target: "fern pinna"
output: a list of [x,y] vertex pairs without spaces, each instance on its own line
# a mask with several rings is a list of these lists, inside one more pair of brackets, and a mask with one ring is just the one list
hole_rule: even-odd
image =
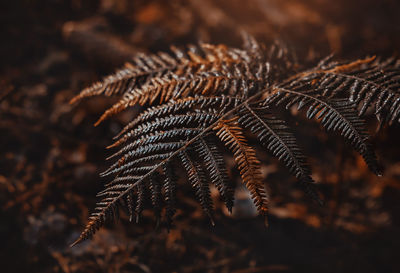
[[221,147],[225,146],[232,154],[243,181],[249,191],[260,214],[266,215],[268,200],[255,150],[248,142],[248,136],[253,135],[275,157],[279,159],[298,180],[310,196],[321,203],[304,154],[283,118],[277,117],[276,107],[305,109],[306,116],[319,122],[327,131],[338,131],[365,160],[370,169],[376,174],[381,175],[375,155],[370,145],[362,117],[365,113],[373,111],[381,125],[400,121],[400,62],[392,58],[383,61],[373,57],[351,62],[335,62],[328,57],[311,69],[303,69],[293,62],[286,49],[277,45],[267,49],[252,37],[244,33],[244,47],[240,49],[202,43],[197,46],[190,45],[184,50],[172,46],[171,52],[137,56],[121,70],[84,90],[70,102],[75,102],[83,98],[97,95],[119,96],[120,100],[104,113],[96,124],[113,115],[131,106],[140,105],[143,109],[116,137],[110,148],[120,147],[110,158],[117,160],[102,176],[115,176],[97,196],[101,197],[85,229],[74,244],[91,237],[108,219],[116,218],[121,204],[126,207],[131,219],[139,220],[144,206],[146,195],[150,197],[157,222],[163,217],[169,225],[175,213],[177,176],[172,166],[181,165],[205,213],[212,219],[213,203],[210,194],[210,184],[215,185],[228,209],[232,210],[235,186],[230,183]]

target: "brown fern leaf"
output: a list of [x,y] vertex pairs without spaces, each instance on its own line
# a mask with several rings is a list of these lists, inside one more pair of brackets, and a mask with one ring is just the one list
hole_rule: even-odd
[[126,206],[129,218],[139,220],[149,198],[158,224],[164,218],[169,228],[176,210],[176,197],[178,173],[174,173],[174,166],[180,162],[203,210],[212,220],[213,204],[210,194],[211,183],[217,188],[228,210],[232,210],[234,185],[230,185],[223,154],[225,145],[231,151],[242,179],[249,190],[260,214],[265,215],[268,202],[255,150],[247,142],[254,135],[272,156],[279,159],[304,187],[306,192],[321,203],[304,153],[296,143],[296,139],[277,110],[286,110],[295,106],[299,109],[306,109],[306,116],[311,119],[315,118],[326,130],[339,132],[362,157],[373,172],[380,175],[379,165],[369,142],[362,116],[371,108],[381,123],[399,121],[400,111],[400,62],[393,58],[383,61],[373,58],[362,59],[354,62],[333,62],[329,56],[313,68],[299,72],[295,59],[288,49],[277,43],[267,49],[250,36],[244,34],[244,49],[229,48],[222,45],[201,44],[197,46],[189,46],[184,50],[172,48],[173,55],[165,53],[137,56],[131,65],[82,92],[73,101],[92,95],[121,95],[121,100],[106,112],[99,121],[128,107],[138,104],[143,106],[142,111],[127,124],[115,138],[115,142],[109,148],[120,146],[118,150],[108,158],[116,161],[101,175],[114,177],[98,195],[101,199],[93,212],[85,229],[74,244],[91,237],[107,221],[117,218],[120,205]]
[[202,95],[204,96],[217,95],[234,85],[239,85],[241,81],[245,81],[245,78],[230,78],[210,72],[205,73],[194,77],[182,78],[174,78],[170,79],[165,77],[152,79],[149,83],[145,85],[140,89],[135,89],[134,92],[125,93],[123,98],[104,113],[95,124],[96,126],[109,117],[118,113],[126,109],[127,108],[138,104],[142,106],[146,104],[152,105],[154,102],[163,103],[172,99],[177,99],[186,97],[190,95]]
[[242,59],[247,56],[243,51],[237,50],[232,50],[223,45],[214,45],[201,43],[199,47],[193,46],[189,46],[187,52],[172,46],[171,48],[172,54],[161,52],[154,54],[148,55],[141,53],[134,57],[131,63],[126,63],[124,68],[117,71],[112,75],[106,77],[102,80],[83,90],[78,95],[71,99],[72,104],[84,98],[99,95],[111,96],[130,92],[134,94],[136,89],[141,89],[143,85],[149,84],[153,80],[164,76],[167,74],[172,74],[178,76],[183,76],[197,73],[205,71],[219,71],[222,65],[231,65],[238,62]]
[[234,154],[234,158],[240,172],[242,179],[246,186],[248,188],[260,214],[265,215],[267,211],[267,206],[268,202],[264,185],[262,182],[262,178],[260,168],[260,163],[256,156],[255,150],[250,146],[249,146],[243,133],[243,129],[239,125],[237,116],[229,120],[220,120],[217,126],[213,127],[217,132],[216,134]]
[[231,94],[236,96],[240,95],[238,91],[240,90],[243,96],[250,92],[259,85],[263,85],[266,80],[265,76],[269,69],[263,65],[258,66],[256,71],[253,72],[245,62],[240,65],[235,65],[227,67],[222,66],[220,72],[208,71],[186,76],[178,76],[175,74],[169,74],[162,77],[156,77],[151,79],[140,88],[136,88],[129,92],[124,93],[123,97],[103,114],[95,124],[96,126],[109,117],[122,111],[129,107],[136,105],[141,105],[167,102],[172,99],[178,99],[196,95],[209,96],[216,96],[224,94]]

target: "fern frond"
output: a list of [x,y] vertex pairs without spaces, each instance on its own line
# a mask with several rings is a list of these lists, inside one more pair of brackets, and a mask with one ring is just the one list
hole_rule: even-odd
[[176,210],[176,197],[178,173],[174,174],[174,166],[180,162],[205,213],[212,219],[213,207],[210,191],[211,184],[217,188],[229,211],[233,205],[233,185],[229,182],[223,152],[224,145],[231,151],[242,179],[249,191],[260,214],[266,215],[268,200],[255,150],[249,145],[250,131],[270,154],[280,160],[304,187],[306,192],[320,202],[319,196],[304,155],[285,120],[274,116],[279,106],[305,108],[307,118],[319,120],[324,129],[339,132],[363,158],[373,173],[381,174],[361,116],[365,114],[368,108],[373,108],[376,116],[383,123],[399,120],[400,112],[400,62],[393,58],[385,61],[369,58],[351,62],[333,62],[329,56],[315,67],[301,72],[296,71],[299,67],[288,49],[277,43],[268,49],[249,35],[244,35],[244,49],[230,48],[223,45],[202,44],[184,49],[171,48],[172,54],[164,53],[149,55],[139,55],[122,70],[83,91],[71,101],[94,95],[121,95],[121,100],[104,113],[99,121],[136,104],[144,106],[141,112],[115,136],[115,142],[107,148],[121,147],[108,158],[117,160],[101,175],[114,177],[98,195],[101,199],[90,217],[85,229],[73,245],[91,237],[106,221],[118,218],[118,206],[126,206],[130,219],[139,220],[149,198],[158,223],[165,205],[165,218],[169,228]]

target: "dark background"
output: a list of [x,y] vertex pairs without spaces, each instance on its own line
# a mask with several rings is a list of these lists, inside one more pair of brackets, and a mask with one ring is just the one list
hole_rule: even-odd
[[[369,172],[361,159],[338,137],[322,133],[317,124],[300,119],[301,125],[294,128],[309,156],[314,173],[327,202],[326,206],[318,207],[302,194],[295,181],[276,161],[264,155],[263,173],[271,195],[270,228],[265,228],[261,218],[235,219],[224,214],[222,206],[217,205],[216,226],[212,227],[193,198],[193,193],[187,185],[182,185],[179,195],[180,205],[174,228],[169,233],[163,228],[156,229],[151,213],[145,212],[143,223],[130,224],[125,216],[118,222],[100,230],[93,239],[70,249],[69,244],[78,236],[95,204],[95,195],[106,181],[97,175],[108,166],[105,158],[111,153],[104,148],[111,143],[112,136],[131,118],[132,112],[128,111],[94,129],[92,125],[104,109],[114,103],[113,99],[97,98],[85,101],[74,107],[67,102],[83,88],[119,67],[132,55],[140,51],[151,52],[168,49],[171,44],[179,45],[201,41],[240,46],[239,30],[244,29],[268,45],[276,39],[284,40],[297,55],[300,62],[310,63],[333,52],[337,59],[355,59],[369,55],[389,56],[400,52],[400,2],[395,0],[332,1],[324,0],[287,1],[269,0],[191,0],[161,1],[73,0],[69,1],[48,0],[0,1],[0,271],[7,272],[322,272],[400,272],[400,160],[398,140],[400,136],[398,123],[380,132],[372,139],[379,157],[386,169],[384,177],[378,178]],[[375,133],[375,124],[370,121],[370,132]]]

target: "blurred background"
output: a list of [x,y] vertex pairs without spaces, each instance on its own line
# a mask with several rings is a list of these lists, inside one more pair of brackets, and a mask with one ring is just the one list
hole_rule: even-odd
[[[300,126],[295,127],[300,143],[310,157],[314,175],[326,200],[326,206],[319,207],[306,197],[283,167],[266,155],[262,155],[264,176],[271,198],[269,228],[265,227],[262,219],[252,216],[252,207],[246,203],[246,192],[239,190],[237,197],[243,200],[247,217],[231,217],[217,203],[216,226],[212,227],[201,211],[190,188],[183,184],[179,190],[180,209],[176,216],[174,228],[168,233],[165,228],[156,229],[151,213],[146,211],[141,224],[131,224],[123,214],[121,220],[100,230],[91,240],[69,249],[69,244],[78,236],[95,204],[96,194],[106,181],[97,175],[109,165],[104,159],[111,153],[104,148],[111,143],[111,138],[132,116],[132,111],[125,112],[95,128],[92,125],[104,109],[113,103],[114,99],[94,98],[73,107],[67,102],[83,88],[116,69],[138,52],[154,52],[168,49],[171,44],[180,45],[201,41],[241,46],[239,30],[245,30],[267,45],[278,39],[288,44],[301,63],[313,63],[333,52],[336,59],[355,59],[369,55],[389,56],[400,53],[400,2],[396,0],[305,0],[301,1],[257,0],[157,0],[69,0],[18,0],[0,2],[0,267],[2,272],[230,272],[238,273],[271,272],[400,272],[400,165],[399,124],[378,132],[373,139],[378,155],[386,169],[384,177],[378,178],[369,172],[362,160],[337,136],[324,134],[316,124],[299,118]],[[376,125],[370,121],[370,132],[374,133]]]

